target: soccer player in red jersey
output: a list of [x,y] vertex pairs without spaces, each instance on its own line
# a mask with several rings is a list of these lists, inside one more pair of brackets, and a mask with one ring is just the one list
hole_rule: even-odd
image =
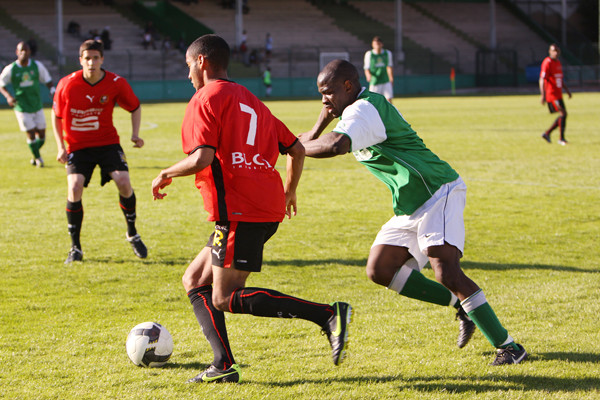
[[82,196],[84,187],[87,187],[97,164],[101,168],[101,186],[114,179],[120,195],[119,203],[127,222],[126,239],[131,245],[136,256],[144,259],[147,255],[147,249],[136,230],[136,199],[130,180],[126,159],[116,130],[113,124],[113,110],[116,104],[131,113],[132,133],[131,140],[135,147],[141,148],[145,143],[139,136],[141,113],[140,102],[125,79],[101,68],[104,60],[102,42],[87,39],[80,47],[80,63],[83,69],[60,79],[54,98],[52,121],[58,150],[57,159],[60,163],[67,164],[68,194],[66,211],[69,231],[73,245],[64,264],[82,260],[83,256],[80,237],[83,215]]
[[[296,190],[303,167],[304,147],[285,125],[271,114],[268,108],[244,87],[228,80],[227,72],[230,50],[226,42],[217,35],[205,35],[193,42],[187,50],[186,61],[189,68],[189,78],[197,91],[188,104],[182,124],[182,145],[187,157],[159,173],[152,183],[153,199],[163,199],[166,193],[160,191],[170,184],[173,178],[195,174],[196,186],[200,189],[209,221],[215,221],[215,228],[206,245],[187,268],[182,280],[197,319],[213,350],[214,358],[212,365],[187,382],[240,382],[241,372],[233,357],[228,340],[223,312],[250,314],[257,316],[284,318],[300,318],[314,322],[324,330],[331,344],[334,364],[338,366],[344,357],[352,308],[347,303],[336,302],[331,305],[317,303],[289,296],[271,289],[244,287],[250,272],[260,272],[264,244],[274,234],[286,214],[289,218],[296,213]],[[279,153],[287,155],[285,188],[275,166]]]
[[541,66],[539,84],[542,105],[547,103],[550,113],[558,112],[559,116],[554,122],[550,128],[542,134],[542,138],[551,144],[550,134],[556,127],[560,127],[560,135],[559,144],[564,145],[568,143],[565,138],[565,133],[567,113],[563,100],[562,92],[563,88],[571,99],[572,95],[564,80],[561,63],[559,59],[560,53],[560,48],[555,44],[551,44],[549,48],[549,56],[544,59]]

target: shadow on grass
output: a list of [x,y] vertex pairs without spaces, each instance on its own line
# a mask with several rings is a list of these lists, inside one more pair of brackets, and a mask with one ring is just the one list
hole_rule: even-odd
[[259,382],[245,381],[244,383],[257,384],[272,387],[290,387],[309,384],[321,385],[336,382],[346,384],[371,384],[398,382],[398,390],[412,390],[421,392],[466,393],[472,393],[508,391],[572,392],[581,391],[596,391],[600,385],[600,378],[595,377],[575,378],[559,378],[552,376],[520,375],[505,375],[504,373],[497,375],[485,373],[479,376],[428,376],[405,378],[398,376],[371,376],[292,380],[285,382]]
[[[540,270],[587,273],[595,274],[600,273],[600,270],[593,270],[568,266],[535,264],[505,264],[465,261],[461,263],[461,267],[466,270],[473,269],[477,269],[493,271]],[[293,266],[304,267],[337,264],[347,266],[365,267],[367,262],[367,258],[355,259],[348,259],[330,258],[328,259],[305,260],[301,259],[279,260],[268,260],[264,261],[264,265],[271,266]]]

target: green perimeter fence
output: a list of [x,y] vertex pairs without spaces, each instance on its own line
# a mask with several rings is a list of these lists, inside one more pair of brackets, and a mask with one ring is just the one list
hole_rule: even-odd
[[[142,102],[177,101],[188,101],[195,92],[189,80],[157,80],[155,81],[130,81],[132,88]],[[445,92],[450,93],[452,87],[449,75],[425,75],[421,76],[403,76],[395,77],[394,88],[396,96],[426,94]],[[272,78],[272,98],[308,98],[321,99],[317,89],[316,78]],[[261,98],[265,98],[265,88],[260,78],[247,78],[237,79],[232,79],[248,88],[252,93]],[[455,89],[462,89],[475,87],[475,75],[461,75],[457,74],[455,80]],[[47,87],[41,87],[44,104],[49,105],[51,102]],[[0,95],[0,105],[7,106],[5,98]],[[366,80],[361,82],[366,87]]]

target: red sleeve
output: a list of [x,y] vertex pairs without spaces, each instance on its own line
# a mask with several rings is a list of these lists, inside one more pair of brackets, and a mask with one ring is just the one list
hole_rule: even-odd
[[221,131],[220,125],[209,104],[197,93],[192,99],[186,109],[182,126],[182,146],[184,154],[189,154],[199,147],[204,146],[212,147],[216,149],[218,144],[220,131]]
[[542,63],[540,71],[540,78],[544,78],[545,79],[548,77],[549,73],[549,64],[550,66],[549,58],[545,58]]
[[295,135],[289,130],[285,124],[275,117],[274,118],[277,131],[278,139],[281,154],[286,154],[288,149],[294,145],[297,139]]
[[58,83],[55,94],[53,98],[53,106],[54,114],[59,118],[63,119],[63,113],[62,113],[64,105],[64,94],[65,82],[67,81],[66,77],[62,79]]
[[123,77],[116,76],[116,81],[119,85],[119,89],[118,96],[116,100],[118,105],[122,108],[129,112],[133,112],[140,106],[140,102],[133,90],[127,81]]

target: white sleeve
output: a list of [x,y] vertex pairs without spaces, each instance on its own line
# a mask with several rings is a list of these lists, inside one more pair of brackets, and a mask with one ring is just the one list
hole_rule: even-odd
[[52,79],[48,71],[44,65],[40,62],[36,60],[35,61],[38,67],[39,74],[39,78],[40,82],[45,84],[50,82]]
[[363,68],[364,70],[368,70],[370,69],[370,65],[371,51],[367,51],[364,56],[364,60],[363,61],[364,65]]
[[382,142],[387,139],[386,130],[382,120],[377,110],[372,104],[365,100],[358,100],[346,108],[342,114],[342,118],[332,131],[347,135],[352,140],[351,151],[356,151]]
[[387,50],[388,56],[388,65],[389,67],[393,67],[393,57],[391,51]]
[[13,63],[11,63],[5,67],[0,74],[0,87],[4,87],[11,83],[11,74]]

